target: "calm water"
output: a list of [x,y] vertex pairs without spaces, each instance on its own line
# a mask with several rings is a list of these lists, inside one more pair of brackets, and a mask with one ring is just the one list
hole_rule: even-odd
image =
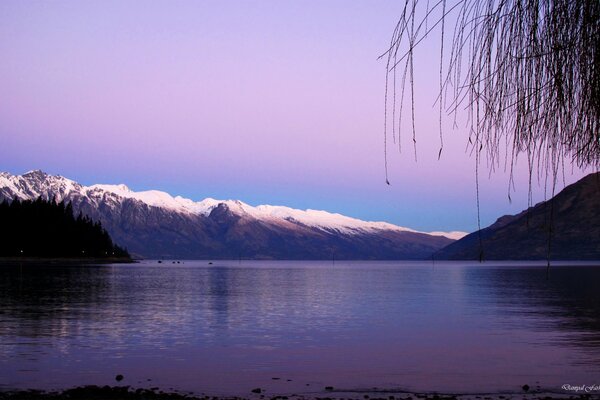
[[516,391],[525,383],[558,392],[563,384],[600,384],[600,267],[585,265],[553,266],[547,281],[544,266],[528,264],[495,264],[376,262],[214,262],[189,261],[182,264],[159,264],[152,262],[130,265],[59,267],[0,267],[0,388],[63,388],[84,384],[115,384],[114,375],[125,374],[123,384],[215,394],[248,394],[253,387],[267,388],[269,394],[319,392],[326,386],[352,390],[368,388],[465,392]]

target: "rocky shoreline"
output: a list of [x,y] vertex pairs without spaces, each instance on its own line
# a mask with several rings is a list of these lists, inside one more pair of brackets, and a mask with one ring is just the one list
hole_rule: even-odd
[[120,400],[518,400],[577,400],[600,399],[600,393],[557,393],[539,392],[499,393],[455,394],[397,392],[386,391],[382,392],[350,392],[336,391],[331,388],[326,388],[325,392],[307,394],[273,395],[265,393],[262,389],[258,388],[249,391],[248,396],[228,396],[198,395],[193,393],[165,392],[157,388],[145,389],[136,389],[129,386],[82,386],[60,391],[21,390],[7,391],[0,391],[0,400]]

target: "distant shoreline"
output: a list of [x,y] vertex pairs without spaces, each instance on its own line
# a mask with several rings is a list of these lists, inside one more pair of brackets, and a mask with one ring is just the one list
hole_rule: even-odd
[[[463,264],[488,266],[499,265],[517,265],[520,263],[526,263],[529,265],[537,265],[541,267],[547,267],[547,260],[486,260],[482,262],[475,260],[436,260],[426,259],[422,260],[414,259],[394,259],[390,260],[384,259],[377,260],[365,259],[341,259],[333,261],[328,259],[272,259],[250,258],[246,259],[220,258],[191,259],[171,258],[122,258],[118,257],[104,258],[79,258],[57,257],[53,258],[43,257],[0,257],[0,266],[13,265],[74,265],[113,264],[136,264],[145,261],[168,265],[189,262],[205,262],[209,264],[224,262],[276,262],[301,262],[346,263],[376,262],[389,263],[401,262],[408,263],[418,263],[439,264],[443,263],[452,264]],[[579,265],[600,266],[600,260],[550,260],[550,267],[559,267],[568,266],[574,263]]]
[[98,258],[70,258],[62,257],[51,258],[43,257],[0,257],[0,266],[13,265],[63,265],[86,264],[107,264],[122,263],[124,264],[137,263],[138,261],[131,258],[118,257]]

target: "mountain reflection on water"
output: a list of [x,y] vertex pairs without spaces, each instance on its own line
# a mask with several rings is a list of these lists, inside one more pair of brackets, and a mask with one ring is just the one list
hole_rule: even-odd
[[127,377],[122,383],[137,387],[153,386],[220,394],[247,394],[253,387],[263,387],[272,393],[315,392],[327,386],[348,389],[367,388],[472,392],[518,390],[523,383],[559,392],[562,384],[594,384],[600,372],[600,267],[580,264],[552,266],[547,280],[545,266],[530,263],[332,262],[223,262],[188,261],[182,264],[160,264],[149,261],[133,265],[79,266],[1,266],[0,271],[0,388],[63,388],[84,384],[113,384],[117,372]]

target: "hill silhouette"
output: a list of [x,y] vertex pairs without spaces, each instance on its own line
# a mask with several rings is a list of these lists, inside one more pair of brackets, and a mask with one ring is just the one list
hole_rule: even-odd
[[[507,215],[500,218],[492,225],[477,232],[472,233],[433,254],[435,259],[464,260],[477,260],[481,255],[484,260],[542,260],[548,258],[556,260],[600,260],[600,171],[588,175],[577,182],[568,186],[551,199],[540,203],[516,215]],[[481,236],[482,247],[478,243]]]

